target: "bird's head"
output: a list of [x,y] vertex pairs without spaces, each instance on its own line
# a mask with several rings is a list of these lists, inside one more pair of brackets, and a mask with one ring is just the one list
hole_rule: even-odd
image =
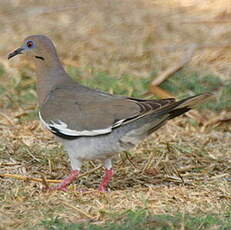
[[47,36],[43,35],[31,35],[24,39],[24,41],[21,47],[16,49],[8,55],[8,59],[9,59],[19,54],[23,54],[27,56],[31,59],[42,61],[48,61],[53,58],[57,56],[55,47],[53,43]]

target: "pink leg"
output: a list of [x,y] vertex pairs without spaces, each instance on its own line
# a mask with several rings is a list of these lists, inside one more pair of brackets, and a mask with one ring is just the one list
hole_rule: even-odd
[[113,170],[111,169],[105,169],[105,174],[101,183],[99,187],[99,191],[104,192],[106,191],[107,186],[109,183],[113,175]]
[[67,191],[67,186],[71,184],[77,177],[79,173],[79,171],[77,170],[72,170],[69,176],[64,179],[61,183],[54,187],[50,188],[47,189],[50,191],[59,190],[63,191]]

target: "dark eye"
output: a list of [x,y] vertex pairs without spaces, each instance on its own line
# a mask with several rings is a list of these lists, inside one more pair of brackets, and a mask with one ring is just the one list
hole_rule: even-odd
[[28,41],[27,44],[28,49],[29,48],[33,47],[33,42],[32,41]]

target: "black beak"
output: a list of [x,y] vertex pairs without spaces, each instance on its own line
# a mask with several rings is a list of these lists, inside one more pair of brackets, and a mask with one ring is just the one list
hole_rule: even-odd
[[8,60],[9,59],[19,54],[22,54],[22,51],[25,49],[21,48],[19,48],[9,54],[8,56]]

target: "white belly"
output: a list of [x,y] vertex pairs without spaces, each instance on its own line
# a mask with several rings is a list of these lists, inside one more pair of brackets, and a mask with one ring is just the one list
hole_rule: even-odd
[[125,150],[126,149],[122,148],[117,140],[113,138],[110,138],[110,134],[105,136],[93,137],[94,138],[88,137],[81,137],[74,140],[64,140],[59,138],[57,139],[63,143],[65,149],[71,157],[74,157],[75,159],[84,160],[95,160],[97,159],[104,160],[111,157],[112,156],[117,153]]

